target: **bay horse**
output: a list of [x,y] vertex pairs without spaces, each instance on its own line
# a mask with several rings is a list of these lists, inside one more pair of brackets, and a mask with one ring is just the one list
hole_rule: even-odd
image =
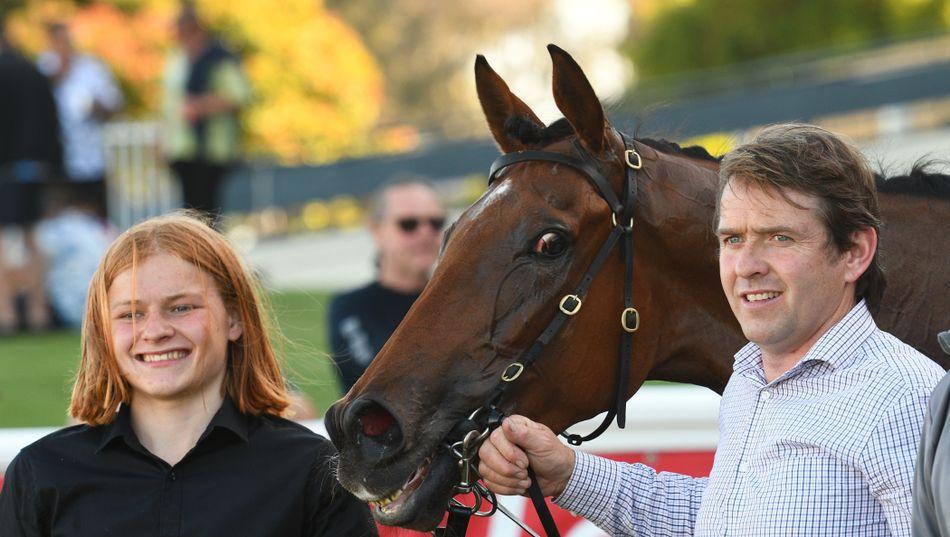
[[[511,365],[551,323],[618,223],[604,198],[578,168],[550,159],[519,161],[492,173],[493,183],[447,232],[438,265],[421,296],[356,385],[326,412],[326,427],[339,452],[338,478],[346,488],[365,501],[375,503],[374,515],[380,523],[427,531],[439,523],[459,476],[456,460],[446,442],[458,423],[483,406]],[[746,342],[722,291],[718,275],[717,240],[712,231],[719,162],[703,150],[654,140],[626,138],[609,124],[598,98],[580,67],[565,51],[551,45],[554,99],[564,118],[546,127],[479,55],[474,66],[478,95],[493,137],[505,156],[538,150],[576,160],[581,153],[616,193],[622,192],[632,149],[639,159],[633,220],[632,297],[639,315],[632,352],[620,358],[629,362],[622,401],[633,394],[647,378],[696,384],[721,393],[731,373],[734,353]],[[950,327],[950,198],[947,177],[915,173],[879,188],[884,224],[880,244],[890,283],[875,317],[879,325],[947,367],[950,359],[939,351],[936,334]],[[505,414],[524,414],[558,431],[615,406],[618,345],[628,319],[621,318],[626,272],[623,257],[612,254],[594,274],[580,308],[544,348],[533,366],[522,371],[497,405]]]

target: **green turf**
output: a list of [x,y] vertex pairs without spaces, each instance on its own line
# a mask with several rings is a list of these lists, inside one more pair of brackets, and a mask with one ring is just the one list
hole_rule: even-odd
[[[61,331],[50,333],[0,338],[0,427],[58,426],[66,423],[66,412],[73,375],[78,364],[79,352],[79,336],[77,332]],[[336,379],[327,353],[325,318],[329,295],[324,293],[277,293],[270,297],[277,324],[284,337],[275,342],[278,354],[284,358],[283,364],[288,377],[313,400],[320,415],[339,395]]]
[[[77,332],[62,331],[50,333],[0,338],[0,427],[58,426],[66,423],[66,413],[72,380],[79,357],[79,336]],[[271,294],[269,306],[277,321],[277,328],[283,337],[276,338],[275,346],[288,378],[313,401],[319,416],[339,397],[337,383],[327,351],[325,316],[330,294],[317,292],[311,293],[296,292]]]

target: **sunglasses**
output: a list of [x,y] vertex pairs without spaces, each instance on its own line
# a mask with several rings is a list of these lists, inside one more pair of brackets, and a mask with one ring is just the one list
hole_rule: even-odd
[[431,218],[406,218],[398,219],[396,222],[399,228],[406,233],[413,233],[423,224],[428,223],[435,232],[441,231],[445,223],[445,218],[439,217],[435,217]]

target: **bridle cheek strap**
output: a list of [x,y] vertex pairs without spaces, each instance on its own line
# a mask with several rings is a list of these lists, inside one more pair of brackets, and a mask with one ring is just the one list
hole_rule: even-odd
[[[601,435],[615,419],[621,429],[625,426],[627,394],[633,349],[633,333],[639,328],[640,316],[633,304],[633,266],[634,262],[633,217],[637,200],[637,171],[642,168],[642,158],[632,139],[622,136],[625,148],[623,162],[626,171],[620,197],[615,193],[592,157],[575,140],[574,145],[583,159],[546,151],[523,151],[502,155],[492,163],[489,176],[489,186],[506,167],[523,162],[551,162],[568,166],[583,174],[611,209],[613,228],[573,292],[560,299],[555,316],[519,360],[508,365],[502,373],[500,381],[491,392],[486,403],[472,414],[469,423],[478,415],[492,416],[479,437],[484,438],[493,427],[497,427],[503,416],[498,407],[506,391],[538,358],[542,350],[556,335],[567,320],[579,311],[592,281],[618,242],[625,269],[623,308],[620,317],[622,331],[618,352],[617,382],[614,403],[602,422],[593,432],[586,436],[561,432],[570,444],[578,446]],[[531,483],[528,492],[547,535],[555,537],[559,534],[533,471],[528,467]],[[448,523],[437,535],[464,534],[472,511],[450,507]]]

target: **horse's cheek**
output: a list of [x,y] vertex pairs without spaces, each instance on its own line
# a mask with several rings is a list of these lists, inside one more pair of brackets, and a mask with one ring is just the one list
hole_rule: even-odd
[[542,307],[552,290],[559,287],[556,276],[548,271],[541,271],[533,264],[523,264],[513,268],[501,281],[496,292],[492,319],[491,342],[494,348],[508,349],[517,348],[526,343],[518,340],[523,339],[527,340],[526,333],[532,338],[536,336],[530,330],[526,330],[531,320],[538,318],[538,310]]

